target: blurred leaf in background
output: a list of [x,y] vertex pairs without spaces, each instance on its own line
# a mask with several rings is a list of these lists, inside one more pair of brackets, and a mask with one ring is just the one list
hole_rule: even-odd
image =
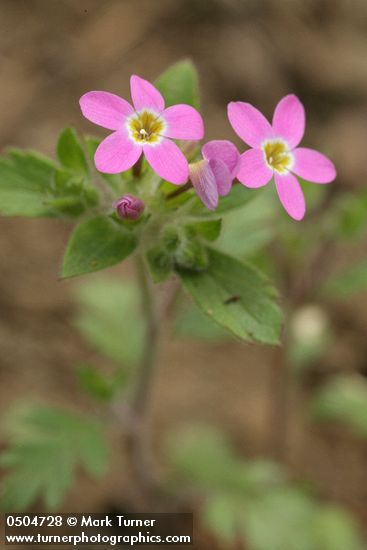
[[367,380],[361,376],[355,375],[345,375],[336,377],[320,389],[314,398],[311,404],[311,412],[314,417],[321,420],[332,420],[344,423],[350,427],[356,434],[363,437],[367,437]]
[[334,232],[332,233],[342,239],[358,239],[364,234],[367,226],[367,193],[364,188],[363,190],[357,193],[343,193],[331,208],[327,214],[327,220],[331,230]]
[[[228,197],[232,197],[236,206],[234,209],[228,209],[222,208],[223,214],[223,229],[219,238],[216,242],[216,247],[226,253],[241,259],[250,257],[263,248],[274,238],[274,229],[273,224],[275,217],[275,212],[274,201],[271,200],[269,193],[265,192],[259,193],[249,204],[247,200],[243,205],[237,196],[246,189],[241,185],[235,185],[232,192]],[[224,206],[222,201],[221,206]]]
[[367,291],[367,260],[364,260],[346,268],[345,269],[329,278],[324,284],[324,289],[327,294],[341,298],[347,298],[356,294]]
[[90,476],[98,478],[106,473],[108,458],[108,453],[101,426],[98,422],[84,416],[57,408],[36,406],[23,406],[14,410],[9,416],[6,429],[9,442],[7,448],[0,456],[0,465],[7,473],[2,485],[0,500],[1,506],[6,511],[24,511],[39,498],[43,498],[47,509],[54,510],[59,507],[71,485],[77,467],[81,465]]
[[348,513],[338,508],[321,505],[315,498],[296,484],[287,480],[283,471],[273,462],[261,460],[245,460],[237,456],[221,434],[207,427],[198,427],[184,430],[171,441],[169,451],[176,478],[200,492],[205,502],[201,507],[201,521],[219,540],[226,544],[237,544],[240,540],[244,546],[250,550],[357,550],[363,550],[363,543],[357,527]]
[[102,276],[84,282],[76,288],[75,296],[80,308],[74,320],[74,324],[90,344],[100,352],[128,370],[136,365],[139,361],[144,340],[145,330],[145,324],[140,312],[140,298],[138,288],[133,282],[125,280],[124,281]]

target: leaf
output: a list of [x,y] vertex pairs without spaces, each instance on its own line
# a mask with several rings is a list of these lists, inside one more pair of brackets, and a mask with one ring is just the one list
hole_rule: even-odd
[[177,269],[185,288],[192,296],[199,307],[220,325],[229,330],[235,335],[245,341],[257,341],[262,343],[277,344],[279,339],[282,317],[280,310],[275,300],[275,291],[261,274],[252,267],[213,249],[209,249],[209,267],[205,271],[197,272],[181,269]]
[[79,224],[74,231],[69,241],[64,258],[62,270],[62,277],[66,278],[96,271],[119,263],[132,253],[136,246],[136,239],[134,235],[109,218],[101,216],[86,221]]
[[190,302],[178,313],[174,326],[174,332],[178,337],[189,338],[197,340],[202,340],[215,343],[226,341],[232,338],[232,334],[227,331],[216,323],[201,310],[194,303]]
[[[251,502],[248,495],[246,504],[241,506],[238,503],[238,508],[242,513],[241,531],[244,539],[249,541],[251,549],[258,550],[293,550],[312,550],[318,548],[315,543],[311,527],[317,510],[317,505],[308,495],[304,494],[296,487],[284,485],[284,486],[267,491]],[[265,524],[267,528],[263,529]]]
[[64,168],[57,168],[52,161],[33,152],[15,150],[11,150],[7,156],[0,157],[0,213],[9,216],[25,216],[34,217],[39,216],[58,217],[62,216],[70,218],[82,214],[87,208],[96,206],[100,200],[97,191],[82,174],[70,172]]
[[[105,277],[100,277],[96,280],[90,280],[86,281],[76,289],[76,297],[81,309],[74,319],[74,324],[86,339],[90,343],[103,354],[125,367],[131,367],[137,364],[140,359],[145,333],[145,324],[140,311],[140,295],[136,285],[129,281],[120,281]],[[119,373],[114,382],[120,384],[124,381]]]
[[46,201],[53,196],[52,184],[56,168],[50,160],[36,153],[17,150],[10,150],[8,156],[0,156],[0,214],[10,216],[50,216],[55,215],[55,212]]
[[155,85],[165,98],[166,107],[176,104],[182,103],[191,105],[196,108],[199,108],[199,97],[198,76],[197,71],[193,63],[189,60],[184,60],[171,66],[156,80]]
[[227,545],[239,539],[240,531],[239,526],[241,522],[241,518],[239,512],[239,508],[234,500],[226,495],[213,495],[206,503],[202,512],[202,521],[217,538]]
[[347,268],[339,274],[335,275],[324,284],[324,288],[327,293],[344,298],[363,292],[367,291],[367,261],[365,260],[355,265]]
[[[227,545],[243,546],[252,550],[338,550],[343,548],[350,550],[361,550],[359,532],[348,514],[339,508],[324,507],[315,499],[296,484],[288,481],[276,463],[260,460],[244,460],[236,455],[224,437],[219,433],[207,427],[191,428],[187,431],[180,432],[171,443],[170,457],[176,471],[181,475],[185,488],[189,482],[195,489],[196,493],[201,490],[202,498],[201,520],[208,529],[221,541]],[[340,541],[333,546],[336,535],[340,536]],[[341,523],[336,526],[338,519]]]
[[226,440],[220,432],[205,426],[196,426],[180,431],[180,438],[176,437],[170,442],[169,449],[169,455],[176,469],[185,480],[189,480],[193,483],[210,490],[224,487],[231,490],[238,491],[237,465],[232,450],[228,445]]
[[107,465],[107,450],[100,424],[88,418],[56,408],[44,407],[23,407],[12,412],[8,425],[9,447],[0,457],[0,466],[9,471],[4,481],[0,500],[2,509],[24,511],[41,495],[48,509],[55,509],[59,507],[71,484],[76,469],[80,464],[92,477],[100,477],[105,473]]
[[60,135],[57,146],[57,153],[60,163],[66,168],[72,171],[79,172],[85,175],[89,174],[88,166],[80,140],[78,138],[76,131],[72,128],[66,128]]
[[355,239],[360,237],[365,233],[367,222],[367,193],[364,188],[361,192],[355,194],[349,193],[344,193],[329,214],[330,220],[332,224],[333,235],[338,234],[341,238],[348,239]]
[[311,405],[311,411],[315,418],[323,420],[335,420],[349,425],[356,434],[367,438],[367,382],[363,377],[353,376],[339,376],[323,387],[315,396]]

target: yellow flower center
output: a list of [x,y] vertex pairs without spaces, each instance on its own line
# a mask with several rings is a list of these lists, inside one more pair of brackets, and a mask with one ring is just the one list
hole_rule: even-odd
[[264,143],[262,147],[267,165],[273,170],[281,174],[287,173],[291,167],[293,163],[293,157],[290,151],[288,150],[287,145],[284,141],[278,140],[269,140]]
[[147,110],[143,110],[131,116],[127,122],[127,127],[130,137],[137,143],[141,145],[149,144],[150,145],[157,144],[162,138],[162,134],[166,126],[164,121],[159,114]]

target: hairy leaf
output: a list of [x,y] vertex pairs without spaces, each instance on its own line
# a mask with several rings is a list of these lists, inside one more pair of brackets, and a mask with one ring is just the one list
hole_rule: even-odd
[[138,288],[131,281],[119,281],[110,277],[100,277],[95,280],[87,280],[77,288],[76,293],[77,300],[80,305],[80,310],[76,316],[74,323],[88,342],[94,346],[103,354],[125,367],[132,367],[139,361],[143,344],[145,329],[145,324],[140,313],[140,299]]
[[339,376],[323,387],[316,395],[312,403],[311,410],[315,417],[324,420],[334,420],[347,424],[357,434],[367,438],[367,383],[363,377],[353,376]]
[[192,296],[199,307],[219,324],[243,340],[248,341],[256,341],[271,344],[277,344],[279,340],[282,316],[275,299],[276,293],[265,278],[256,270],[252,267],[220,252],[209,249],[209,267],[204,271],[198,272],[182,269],[177,269],[185,288]]
[[48,202],[54,195],[52,185],[56,168],[50,160],[36,153],[17,150],[11,150],[7,156],[0,156],[0,213],[4,215],[13,216],[51,216],[56,214],[55,210],[50,206]]

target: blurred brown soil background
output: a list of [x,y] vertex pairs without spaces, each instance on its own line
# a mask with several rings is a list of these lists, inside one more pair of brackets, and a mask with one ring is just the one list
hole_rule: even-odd
[[[226,119],[226,103],[231,100],[251,101],[270,117],[276,102],[289,91],[299,94],[309,115],[305,144],[320,149],[335,159],[339,173],[338,185],[354,188],[366,184],[367,104],[367,3],[363,0],[61,0],[0,0],[0,147],[13,146],[38,149],[52,156],[60,128],[71,125],[82,131],[99,131],[80,116],[78,98],[87,90],[104,89],[129,98],[129,77],[133,73],[152,80],[171,63],[190,56],[199,66],[202,90],[202,111],[206,124],[206,139],[227,138],[237,141]],[[71,291],[74,284],[58,281],[58,269],[70,227],[55,220],[0,219],[0,415],[18,400],[31,399],[91,408],[89,400],[80,397],[72,370],[76,364],[97,358],[72,327],[70,321],[74,307]],[[275,350],[238,344],[210,344],[174,341],[167,336],[162,346],[152,404],[152,416],[157,452],[164,437],[177,423],[208,422],[220,426],[242,454],[249,456],[269,454],[269,420],[270,368],[276,354]],[[346,504],[367,520],[367,446],[340,426],[321,427],[309,422],[301,396],[292,404],[286,458],[295,476],[313,481],[322,497]],[[332,372],[355,369],[367,376],[367,357],[364,341],[367,325],[367,302],[360,299],[334,311],[339,329],[338,350],[332,349],[327,364]],[[65,510],[99,511],[115,499],[129,501],[129,482],[124,477],[122,459],[117,459],[106,481],[97,485],[81,477],[69,496]],[[125,275],[126,269],[114,268],[111,273]]]

